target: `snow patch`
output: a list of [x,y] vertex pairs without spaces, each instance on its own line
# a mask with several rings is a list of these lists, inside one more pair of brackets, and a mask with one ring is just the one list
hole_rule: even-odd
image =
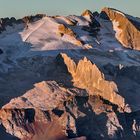
[[115,12],[125,17],[125,15],[121,12],[117,10],[113,10],[113,12]]
[[115,35],[117,39],[120,39],[120,36],[122,32],[122,29],[119,28],[119,22],[115,20],[112,21],[114,31],[116,32]]

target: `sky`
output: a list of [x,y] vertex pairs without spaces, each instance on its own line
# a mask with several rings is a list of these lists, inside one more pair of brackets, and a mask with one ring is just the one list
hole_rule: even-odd
[[34,15],[40,13],[50,15],[65,15],[74,14],[79,15],[86,9],[88,9],[92,11],[100,11],[104,7],[111,7],[122,11],[128,14],[135,16],[140,17],[140,0],[0,0],[0,18],[5,17],[13,17],[20,18],[29,15]]

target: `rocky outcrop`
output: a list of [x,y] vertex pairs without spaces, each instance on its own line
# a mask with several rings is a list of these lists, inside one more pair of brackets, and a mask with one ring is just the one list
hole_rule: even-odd
[[38,14],[34,16],[27,16],[23,18],[22,19],[23,22],[29,22],[27,21],[32,22],[33,22],[37,20],[39,20],[46,16],[45,14]]
[[[48,110],[51,109],[55,108],[61,104],[61,100],[65,100],[66,96],[68,96],[65,90],[67,89],[60,88],[58,84],[54,81],[47,82],[43,81],[43,82],[38,83],[34,85],[35,87],[27,92],[23,97],[15,98],[17,99],[12,99],[10,103],[10,107],[9,105],[5,105],[4,108],[11,108],[11,104],[12,105],[19,109],[22,109],[23,105],[25,109],[26,108],[44,108]],[[16,102],[17,100],[19,104],[17,105],[16,106]],[[41,103],[41,102],[43,102],[43,107]],[[34,96],[35,96],[35,98],[31,98]],[[56,95],[60,94],[59,95],[59,96]],[[38,100],[35,99],[38,98]]]
[[[65,54],[59,54],[56,61],[59,67],[62,67],[63,71],[72,76],[74,86],[64,86],[66,85],[61,83],[57,83],[54,81],[45,81],[38,83],[36,83],[32,89],[28,91],[22,96],[13,99],[0,110],[0,120],[2,124],[6,129],[7,132],[21,139],[30,140],[36,140],[40,139],[45,140],[49,137],[51,140],[66,139],[77,140],[88,139],[86,140],[93,139],[101,140],[108,139],[124,139],[128,140],[131,136],[132,137],[136,138],[135,133],[139,134],[139,122],[138,124],[139,116],[139,111],[137,112],[127,113],[120,110],[122,103],[123,98],[117,93],[111,85],[112,82],[106,81],[103,75],[95,64],[85,58],[76,63],[69,57]],[[80,136],[84,136],[86,137],[76,138]],[[104,90],[104,85],[106,87]],[[57,72],[57,66],[56,69]]]
[[82,16],[87,19],[87,20],[91,22],[94,17],[91,11],[90,10],[86,10],[82,13],[81,17]]
[[128,15],[125,14],[117,10],[110,8],[104,8],[101,13],[100,16],[101,17],[105,18],[103,19],[111,20],[113,25],[113,27],[116,33],[116,37],[118,40],[124,47],[137,50],[140,50],[140,39],[139,41],[140,36],[140,32],[138,28],[136,28],[136,26],[129,20]]
[[[118,106],[113,104],[99,96],[93,96],[92,93],[89,97],[86,93],[83,94],[83,90],[76,88],[75,92],[74,92],[68,88],[60,87],[56,82],[52,81],[46,81],[48,82],[43,82],[36,84],[34,88],[22,96],[14,99],[0,110],[0,118],[1,122],[6,129],[7,132],[21,139],[26,140],[36,140],[40,139],[45,140],[67,140],[68,138],[71,140],[84,140],[95,139],[99,140],[110,139],[125,139],[123,138],[130,139],[129,134],[133,135],[133,129],[131,130],[133,124],[137,134],[140,130],[137,130],[137,121],[134,125],[131,119],[132,115],[135,115],[135,118],[139,119],[139,113],[125,115],[121,112],[118,111]],[[83,136],[85,137],[76,138],[79,136]],[[79,94],[80,91],[82,94]]]
[[62,37],[64,34],[74,37],[76,37],[75,33],[69,28],[64,25],[65,24],[60,24],[58,27],[59,32],[61,35]]
[[74,44],[78,46],[82,46],[83,44],[83,42],[77,38],[77,36],[74,32],[73,30],[68,27],[67,28],[64,24],[60,24],[58,27],[58,31],[57,34],[61,37],[65,36],[66,35],[70,36],[73,41],[73,45]]
[[13,16],[12,18],[2,18],[0,19],[1,23],[0,21],[2,27],[4,28],[6,26],[12,26],[15,22],[16,24],[16,20]]
[[[53,140],[58,140],[58,138],[63,139],[67,139],[66,135],[71,138],[75,138],[75,137],[83,135],[87,137],[88,139],[92,139],[96,138],[98,140],[103,138],[99,134],[101,133],[106,136],[106,132],[104,129],[103,132],[99,126],[103,124],[103,122],[108,121],[103,116],[103,120],[98,122],[100,125],[95,125],[96,121],[96,116],[92,109],[94,109],[97,114],[101,114],[102,112],[111,111],[112,114],[113,108],[105,103],[99,98],[93,97],[88,98],[87,96],[77,96],[78,94],[74,96],[70,96],[73,92],[67,94],[67,89],[61,88],[63,87],[58,87],[57,83],[49,81],[48,82],[44,82],[36,84],[35,88],[28,92],[24,95],[20,97],[14,99],[8,104],[4,106],[0,111],[0,119],[4,127],[6,128],[7,132],[19,138],[25,140],[23,139],[30,140],[28,139],[36,140],[42,138],[42,140],[49,139]],[[110,122],[114,124],[119,127],[119,122]],[[112,119],[116,116],[114,114],[107,119]],[[116,130],[113,127],[112,133],[115,133]],[[85,137],[81,137],[80,139],[85,139]],[[56,132],[57,129],[57,134]]]
[[[118,93],[117,87],[115,83],[114,82],[106,81],[104,77],[104,74],[99,71],[98,67],[85,57],[85,58],[79,61],[77,65],[76,64],[72,59],[65,54],[60,54],[59,58],[61,58],[61,62],[63,59],[63,61],[66,66],[68,71],[72,76],[74,85],[77,87],[84,89],[86,89],[89,93],[91,95],[99,95],[105,99],[106,99],[115,104],[116,104],[121,107],[124,108],[125,104],[124,98],[120,95]],[[58,60],[59,62],[59,59]]]
[[[11,109],[2,109],[0,112],[0,117],[2,122],[4,126],[7,130],[7,132],[19,138],[24,140],[28,140],[32,139],[33,140],[37,140],[41,138],[44,140],[47,139],[49,139],[49,137],[55,140],[58,140],[55,138],[57,138],[61,137],[66,138],[66,136],[64,136],[64,132],[62,132],[62,129],[58,121],[60,120],[54,121],[56,120],[51,120],[52,122],[48,119],[58,119],[57,115],[54,114],[54,118],[53,117],[51,113],[54,111],[50,111],[50,113],[46,110],[32,109],[30,108],[26,109],[25,110],[23,105],[23,109],[14,109],[14,106],[11,106]],[[53,132],[57,129],[61,131],[57,131],[57,133],[55,133]],[[60,112],[61,114],[61,111]]]
[[95,29],[100,28],[100,24],[99,23],[96,19],[96,18],[98,15],[98,13],[94,12],[96,13],[92,13],[90,10],[86,10],[82,13],[81,17],[82,16],[88,21],[89,21],[90,28]]
[[23,24],[21,23],[25,24],[36,21],[37,20],[41,19],[47,15],[44,14],[38,14],[34,16],[27,16],[21,19],[15,19],[14,17],[8,18],[9,17],[5,18],[1,18],[0,21],[0,33],[4,31],[7,25],[8,26],[13,26],[15,24]]
[[23,23],[24,23],[27,28],[28,23],[31,23],[41,19],[47,15],[44,14],[38,14],[34,16],[26,16],[21,19],[17,20],[17,22],[18,24]]
[[90,34],[88,35],[95,37],[96,38],[99,31],[100,31],[100,27],[101,27],[99,22],[98,22],[96,18],[98,17],[98,12],[94,12],[93,14],[90,10],[85,10],[82,14],[81,16],[85,18],[89,23],[89,26],[84,26],[81,28]]
[[[53,127],[57,126],[57,130],[60,125],[60,133],[58,131],[58,134],[62,134],[67,128],[67,113],[66,113],[64,104],[67,104],[64,102],[72,102],[74,97],[83,96],[83,98],[85,94],[85,98],[87,96],[86,91],[84,94],[83,90],[79,90],[79,93],[77,88],[74,93],[72,89],[67,89],[63,87],[60,87],[56,82],[52,81],[47,81],[49,82],[43,82],[36,84],[35,83],[35,87],[22,96],[14,99],[10,101],[10,103],[4,106],[3,107],[0,111],[0,119],[4,127],[6,128],[7,132],[21,139],[23,139],[27,137],[29,138],[33,137],[34,139],[40,136],[36,135],[36,128],[39,124],[42,129],[47,128],[49,129],[50,125],[53,125]],[[71,127],[75,127],[74,126],[73,122],[70,123]],[[48,133],[47,129],[44,135],[46,136],[46,132],[48,135],[49,131]],[[61,132],[61,128],[63,125],[63,132]],[[54,123],[54,125],[53,124],[47,125],[50,123]]]

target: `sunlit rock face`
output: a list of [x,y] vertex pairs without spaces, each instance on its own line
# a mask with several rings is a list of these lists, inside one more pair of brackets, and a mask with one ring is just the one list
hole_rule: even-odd
[[71,39],[72,41],[73,39],[73,43],[78,46],[82,46],[83,44],[83,42],[78,39],[77,36],[72,29],[67,27],[63,24],[61,24],[58,26],[58,30],[57,34],[61,37],[67,38],[68,35]]
[[[89,26],[93,29],[90,30],[94,29],[98,29],[100,26],[99,22],[95,19],[99,16],[98,13],[94,12],[96,13],[92,13],[90,10],[86,10],[80,15],[83,17],[89,22]],[[95,31],[94,30],[94,32],[95,32]]]
[[[68,119],[67,117],[68,115],[66,107],[69,102],[72,102],[75,96],[80,97],[80,96],[87,97],[87,93],[82,90],[74,88],[72,89],[67,89],[63,87],[60,87],[55,81],[51,81],[45,82],[46,81],[39,83],[35,84],[35,87],[22,96],[14,99],[10,101],[10,103],[4,106],[3,107],[0,111],[0,118],[4,127],[6,128],[7,132],[21,139],[24,139],[33,137],[34,140],[36,140],[36,138],[40,136],[43,138],[47,138],[51,137],[54,140],[60,136],[61,137],[67,139],[64,132],[65,130],[67,133],[67,127]],[[76,131],[76,127],[74,123],[74,117],[69,124],[72,129]],[[46,128],[50,129],[50,130],[43,132],[38,136],[37,132],[41,133],[39,129],[44,129]],[[58,133],[53,134],[56,130],[57,128]],[[75,93],[71,91],[74,89]],[[58,130],[59,127],[60,133]],[[40,128],[37,127],[42,127]],[[52,128],[49,127],[54,127]]]
[[116,37],[118,40],[124,47],[137,50],[140,50],[140,39],[139,41],[140,36],[140,32],[139,28],[140,26],[138,25],[140,25],[135,18],[123,13],[122,12],[115,9],[109,8],[104,8],[103,10],[102,8],[101,17],[103,17],[105,19],[111,20],[112,24],[113,27],[115,32],[116,32]]
[[63,59],[64,63],[67,67],[68,70],[71,74],[73,78],[73,81],[74,85],[80,88],[85,89],[89,92],[90,95],[99,95],[113,103],[116,104],[121,107],[124,108],[125,104],[124,98],[119,95],[117,89],[117,87],[114,82],[110,82],[105,80],[104,75],[98,68],[98,67],[85,57],[85,58],[79,61],[77,65],[76,64],[74,61],[65,54],[60,54],[61,59]]
[[61,24],[60,24],[58,28],[59,31],[62,37],[64,34],[75,37],[76,36],[74,32],[69,28],[68,29],[65,25]]
[[[26,140],[31,140],[29,139],[36,140],[42,137],[42,140],[67,140],[68,138],[72,140],[78,140],[95,139],[99,140],[108,139],[114,139],[129,138],[129,134],[134,135],[130,128],[133,123],[133,130],[137,129],[134,122],[131,121],[132,114],[124,115],[124,112],[120,112],[118,106],[106,100],[99,96],[95,95],[88,95],[86,91],[82,89],[76,88],[66,88],[59,86],[56,82],[52,81],[46,81],[48,82],[43,82],[36,84],[34,88],[22,96],[12,100],[0,110],[0,119],[7,132],[21,139]],[[138,113],[133,114],[137,119],[139,118]],[[123,132],[123,128],[125,128],[125,132]],[[80,136],[85,136],[81,138]],[[79,136],[80,138],[76,138]],[[123,122],[120,121],[123,120]]]
[[37,21],[37,20],[41,19],[47,15],[43,14],[38,14],[34,16],[27,16],[21,19],[17,19],[13,17],[9,18],[8,17],[6,18],[0,18],[0,33],[1,33],[6,30],[7,25],[8,26],[12,26],[11,27],[15,25],[21,24],[25,24],[25,28],[27,24],[33,22]]
[[82,14],[82,16],[91,22],[92,21],[94,17],[91,11],[89,10],[85,10]]

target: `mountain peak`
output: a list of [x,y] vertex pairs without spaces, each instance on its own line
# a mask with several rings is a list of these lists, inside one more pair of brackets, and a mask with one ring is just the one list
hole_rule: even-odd
[[91,21],[93,18],[94,17],[92,12],[91,11],[87,9],[87,10],[84,11],[81,16],[82,16]]
[[124,47],[137,50],[140,50],[140,43],[139,39],[140,37],[140,33],[139,28],[136,27],[139,25],[140,25],[140,21],[137,21],[137,19],[133,17],[123,13],[123,12],[120,11],[112,8],[108,8],[106,7],[104,8],[103,8],[101,12],[100,17],[106,20],[110,20],[112,23],[113,28],[116,34],[116,37],[117,39]]
[[88,9],[84,10],[84,12],[82,14],[82,16],[87,16],[88,15],[93,16],[92,12],[89,10]]
[[113,12],[114,14],[118,14],[124,16],[126,15],[121,11],[114,8],[106,7],[104,7],[101,11],[101,12],[110,13],[108,12]]

